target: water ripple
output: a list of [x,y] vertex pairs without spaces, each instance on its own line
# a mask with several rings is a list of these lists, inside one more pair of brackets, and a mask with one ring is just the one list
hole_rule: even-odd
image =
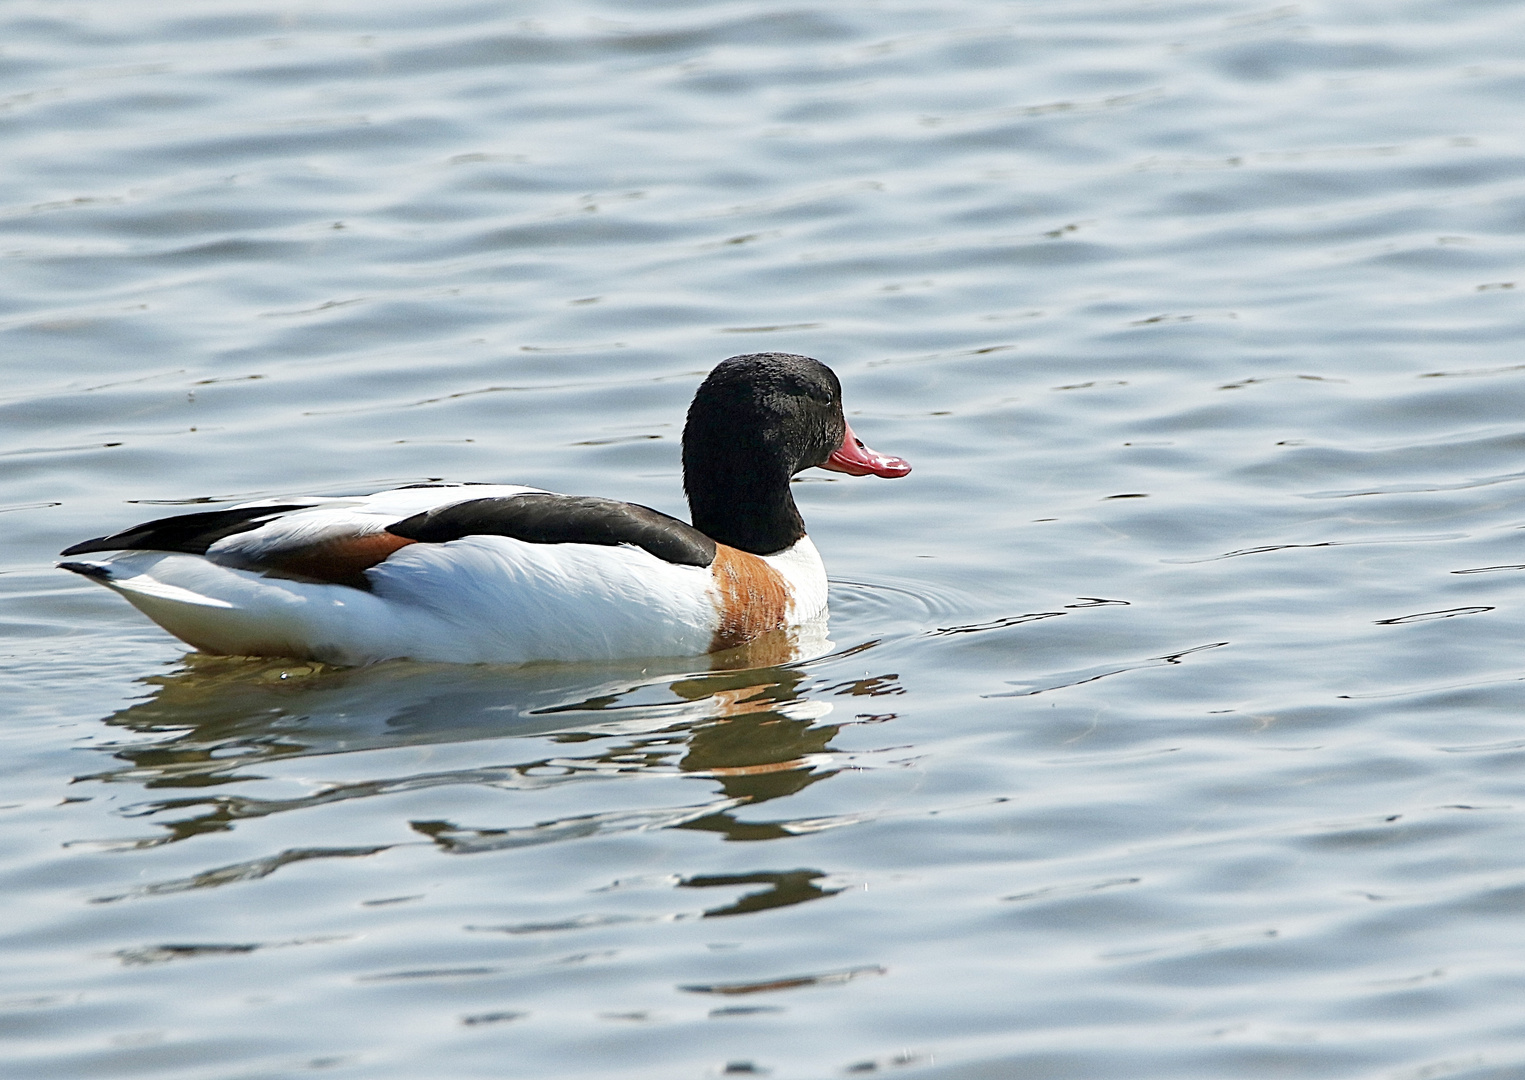
[[[1521,947],[1519,578],[1525,367],[1516,362],[1525,168],[1519,125],[1521,12],[1512,5],[981,4],[952,0],[852,7],[707,0],[668,5],[150,5],[84,3],[3,10],[0,342],[10,376],[0,399],[7,789],[0,816],[10,922],[0,986],[17,1075],[276,1075],[344,1069],[378,1079],[494,1073],[644,1080],[706,1075],[918,1074],[1169,1078],[1480,1075],[1517,1069],[1517,990],[1502,958]],[[679,431],[694,385],[728,351],[796,349],[832,364],[857,433],[917,466],[895,484],[804,473],[793,491],[831,573],[831,647],[805,660],[774,642],[706,660],[512,668],[385,664],[363,669],[190,654],[103,589],[52,569],[53,552],[152,506],[204,506],[273,494],[354,492],[435,478],[525,483],[683,511]]]

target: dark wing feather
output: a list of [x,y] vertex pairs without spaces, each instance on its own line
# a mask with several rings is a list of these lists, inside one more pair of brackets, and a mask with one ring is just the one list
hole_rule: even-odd
[[716,543],[694,527],[645,506],[610,499],[549,494],[529,494],[517,496],[469,500],[433,509],[387,526],[387,531],[403,538],[429,543],[442,543],[473,535],[501,535],[532,543],[577,543],[612,546],[624,544],[637,545],[661,560],[680,565],[709,566],[715,557]]
[[86,540],[63,550],[59,555],[68,556],[100,551],[141,550],[180,552],[205,555],[210,544],[227,536],[257,528],[271,518],[290,511],[304,509],[311,503],[238,508],[186,514],[151,521],[112,535]]

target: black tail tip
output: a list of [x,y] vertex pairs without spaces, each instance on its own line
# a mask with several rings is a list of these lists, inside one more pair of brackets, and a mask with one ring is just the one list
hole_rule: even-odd
[[98,551],[120,550],[120,548],[107,543],[108,537],[97,537],[70,546],[60,552],[60,556],[68,556]]
[[58,568],[70,571],[92,579],[101,580],[109,580],[112,575],[109,567],[98,563],[72,562],[62,562],[57,564]]

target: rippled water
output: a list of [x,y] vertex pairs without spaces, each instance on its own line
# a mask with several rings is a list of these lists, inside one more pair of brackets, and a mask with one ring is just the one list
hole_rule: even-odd
[[[1521,645],[1525,363],[1520,354],[1525,10],[1515,3],[974,2],[543,4],[13,2],[0,10],[0,352],[8,379],[0,403],[0,644],[6,687],[0,982],[8,1077],[349,1077],[1135,1077],[1524,1077],[1525,733]],[[832,654],[800,665],[333,668],[191,655],[107,592],[50,567],[63,545],[184,507],[268,494],[359,491],[431,477],[516,482],[631,499],[682,514],[676,435],[699,374],[725,355],[766,349],[809,353],[836,367],[859,434],[917,466],[903,482],[803,476],[797,496],[832,575]]]

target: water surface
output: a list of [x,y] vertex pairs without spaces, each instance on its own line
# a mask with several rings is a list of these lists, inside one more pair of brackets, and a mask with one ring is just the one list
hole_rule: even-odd
[[[965,2],[538,4],[16,2],[0,13],[0,358],[0,652],[8,686],[0,875],[8,904],[0,992],[9,1075],[57,1078],[496,1077],[922,1076],[930,1078],[1513,1077],[1525,1074],[1520,906],[1525,889],[1521,633],[1525,370],[1518,348],[1525,192],[1519,5]],[[796,495],[832,575],[832,651],[820,659],[466,668],[395,663],[360,670],[192,655],[109,593],[51,566],[64,545],[166,513],[270,494],[357,492],[439,476],[627,498],[682,515],[677,434],[701,374],[727,354],[802,351],[836,368],[858,433],[917,466],[905,481],[802,476]]]

